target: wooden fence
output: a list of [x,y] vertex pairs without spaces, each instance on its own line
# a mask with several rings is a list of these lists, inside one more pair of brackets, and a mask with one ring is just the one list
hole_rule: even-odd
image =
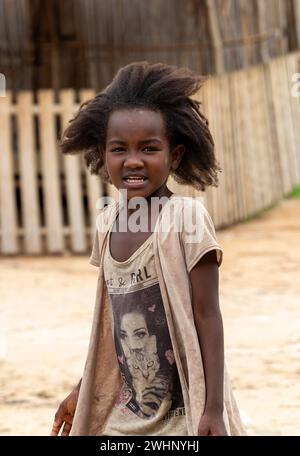
[[[83,90],[76,94],[73,90],[62,90],[56,98],[53,90],[40,90],[35,101],[31,92],[19,92],[14,100],[10,92],[0,100],[0,252],[4,254],[25,253],[29,254],[74,252],[79,253],[89,252],[95,231],[96,202],[99,197],[107,194],[117,198],[117,193],[110,185],[106,186],[96,176],[90,176],[84,166],[82,156],[64,156],[58,151],[57,142],[58,136],[81,102],[92,97],[94,93],[90,90]],[[172,190],[182,195],[202,196],[217,228],[226,226],[242,220],[258,211],[275,203],[300,183],[300,97],[292,97],[292,75],[300,72],[300,53],[292,53],[269,62],[212,78],[207,82],[198,95],[203,104],[203,110],[208,117],[216,145],[217,158],[223,170],[218,188],[209,188],[202,194],[188,187],[180,186],[170,179],[169,185]]]

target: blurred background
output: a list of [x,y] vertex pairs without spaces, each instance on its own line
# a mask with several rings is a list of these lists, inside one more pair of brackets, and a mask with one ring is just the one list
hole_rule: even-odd
[[201,101],[215,141],[217,158],[222,168],[219,188],[208,188],[204,193],[176,184],[170,177],[169,186],[176,194],[202,196],[216,226],[218,239],[224,250],[224,261],[220,270],[220,301],[224,318],[227,363],[242,416],[250,435],[297,435],[300,418],[300,339],[299,330],[300,262],[299,258],[300,230],[300,0],[0,0],[0,171],[0,435],[46,435],[50,433],[56,408],[81,377],[87,351],[98,271],[88,263],[95,230],[96,201],[103,194],[118,198],[116,190],[88,173],[81,156],[61,156],[57,144],[61,132],[82,102],[104,88],[121,66],[134,61],[162,62],[188,67],[196,73],[211,76],[195,98]]

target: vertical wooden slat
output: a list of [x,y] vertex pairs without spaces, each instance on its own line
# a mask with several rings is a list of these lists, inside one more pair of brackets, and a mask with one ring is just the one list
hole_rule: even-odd
[[[64,155],[65,182],[67,194],[67,205],[69,217],[72,251],[77,253],[86,251],[86,241],[84,221],[83,200],[81,181],[81,173],[79,156],[75,155]],[[61,114],[62,118],[63,130],[66,127],[69,121],[74,116],[74,91],[69,89],[60,91],[60,100],[62,108]]]
[[250,69],[249,74],[249,92],[252,99],[251,112],[252,112],[251,121],[251,133],[255,139],[253,146],[255,150],[255,160],[256,164],[255,181],[256,200],[255,201],[255,211],[261,210],[262,203],[265,208],[270,202],[270,197],[272,197],[271,165],[269,162],[268,157],[269,151],[271,147],[269,133],[269,129],[267,119],[267,108],[265,95],[264,76],[262,66],[255,66]]
[[86,168],[86,180],[87,184],[88,202],[89,209],[90,215],[90,220],[89,224],[90,228],[90,234],[93,234],[95,231],[96,221],[98,213],[97,207],[97,203],[99,199],[104,195],[103,188],[103,184],[99,177],[95,175],[91,175]]
[[273,200],[272,201],[273,203],[281,197],[283,193],[283,180],[281,168],[279,140],[277,130],[275,111],[273,96],[272,83],[271,76],[270,63],[263,65],[264,81],[264,87],[266,99],[267,109],[268,126],[270,137],[269,165],[271,173]]
[[240,151],[243,170],[243,179],[242,184],[244,188],[244,192],[246,205],[246,216],[248,216],[256,210],[256,195],[257,191],[256,186],[256,179],[257,167],[255,149],[254,136],[252,127],[253,105],[253,101],[251,97],[249,79],[249,69],[238,72],[238,81],[239,91],[238,96],[240,100],[240,110],[239,114],[241,117],[241,129],[240,133],[241,141],[241,147]]
[[[205,115],[209,122],[209,127],[212,132],[214,131],[214,116],[212,102],[212,91],[211,93],[212,85],[212,81],[210,78],[205,84],[202,88],[203,111]],[[206,194],[205,202],[215,224],[218,226],[219,222],[218,203],[216,195],[212,187],[208,187],[205,192]]]
[[247,160],[247,167],[249,170],[250,185],[248,192],[251,196],[250,200],[251,204],[248,210],[248,215],[256,212],[261,208],[259,203],[262,198],[264,181],[265,181],[267,176],[262,171],[262,165],[263,155],[265,152],[263,149],[262,138],[265,134],[262,116],[261,115],[261,101],[259,98],[259,90],[258,85],[260,82],[257,77],[258,75],[258,66],[252,66],[244,74],[247,84],[244,88],[244,104],[243,108],[245,117],[247,120],[246,128],[244,128],[243,134],[246,143],[246,137],[248,137],[248,148],[245,155]]
[[[207,107],[208,103],[207,96],[205,92],[205,87],[208,83],[210,81],[206,81],[206,82],[199,92],[194,95],[195,99],[197,99],[201,104],[201,111],[207,118],[208,114],[208,110],[209,111]],[[213,219],[214,219],[214,217],[212,205],[212,189],[210,188],[206,188],[204,192],[199,192],[198,191],[196,195],[190,195],[193,196],[197,196],[203,197],[203,202],[208,210]],[[208,119],[209,123],[209,127],[211,130],[211,126],[210,119]],[[185,196],[189,196],[190,194],[188,190]]]
[[[229,195],[228,188],[229,172],[228,161],[225,156],[225,142],[226,140],[224,128],[224,109],[225,109],[223,96],[224,86],[224,80],[225,74],[216,78],[215,91],[215,97],[214,101],[216,116],[216,122],[214,136],[216,144],[216,157],[221,166],[222,170],[219,176],[219,187],[213,190],[218,194],[219,203],[220,219],[219,225],[223,226],[228,224]],[[228,123],[227,112],[226,114],[226,120]]]
[[[290,99],[291,117],[294,136],[294,141],[296,146],[294,150],[295,155],[294,162],[296,170],[296,181],[299,182],[300,180],[300,127],[299,129],[300,121],[300,96],[293,96],[293,84],[295,84],[295,79],[293,80],[294,75],[298,74],[298,81],[300,81],[300,53],[298,52],[285,55],[286,66],[288,85],[289,83],[288,91],[288,95]],[[300,11],[300,3],[299,5],[299,13]],[[300,28],[300,22],[299,24],[299,30]]]
[[[90,234],[91,238],[94,236],[96,223],[97,213],[98,213],[97,208],[97,202],[99,198],[103,196],[104,192],[104,187],[102,182],[100,178],[95,175],[91,175],[83,162],[82,158],[82,165],[84,165],[85,174],[87,186],[87,190],[88,204],[90,216]],[[85,89],[80,91],[80,101],[81,103],[90,99],[95,95],[94,91],[89,89]]]
[[[208,210],[209,212],[211,209],[211,202],[209,199],[209,195],[207,191],[208,190],[203,191],[194,189],[193,187],[192,190],[189,186],[185,186],[185,191],[184,196],[190,196],[194,197],[201,198],[203,203]],[[203,87],[197,92],[199,93],[194,94],[193,97],[194,98],[199,102],[200,102],[200,110],[204,115],[205,113],[204,100],[203,91]]]
[[225,71],[224,53],[222,46],[222,37],[218,17],[217,8],[215,0],[206,0],[205,3],[206,3],[207,13],[211,35],[212,45],[214,50],[215,72],[217,75]]
[[240,82],[240,72],[238,71],[231,73],[230,78],[231,107],[232,111],[232,116],[234,128],[234,148],[236,153],[235,162],[235,188],[239,196],[238,203],[238,208],[239,220],[241,220],[247,216],[246,196],[245,179],[244,157],[243,156],[246,152],[243,148],[242,135],[242,131],[244,127],[241,109],[242,111],[241,105],[242,106],[240,94],[241,89]]
[[39,121],[40,119],[41,161],[43,182],[44,196],[46,227],[47,248],[49,252],[53,253],[62,252],[64,248],[64,244],[62,210],[62,202],[60,190],[58,156],[56,144],[56,135],[53,110],[53,90],[42,90],[38,92],[38,97],[40,108]]
[[237,220],[236,209],[236,205],[237,193],[234,184],[234,158],[233,135],[233,128],[231,114],[231,108],[229,88],[229,78],[227,73],[220,78],[220,105],[221,121],[219,128],[223,137],[223,161],[224,173],[226,177],[226,187],[225,192],[222,196],[222,198],[227,200],[226,224],[230,224]]
[[27,91],[18,93],[17,106],[17,116],[19,139],[19,153],[22,203],[24,227],[25,250],[28,254],[41,253],[42,249],[40,235],[40,222],[38,196],[38,180],[36,164],[36,159],[34,138],[33,117],[32,113],[33,101],[31,92]]
[[286,114],[284,118],[285,122],[284,126],[286,137],[286,142],[288,145],[287,153],[288,151],[288,160],[290,168],[291,187],[290,190],[292,190],[297,183],[299,183],[300,178],[300,174],[298,173],[297,158],[297,151],[299,151],[299,143],[297,143],[297,136],[294,129],[292,106],[291,105],[293,99],[291,95],[291,77],[288,70],[287,64],[287,60],[286,56],[279,59],[279,69],[282,79],[284,99],[285,101],[284,105]]
[[286,104],[283,105],[284,93],[283,81],[280,72],[280,68],[278,59],[274,59],[269,65],[271,84],[271,94],[274,107],[274,112],[277,138],[278,142],[279,150],[280,169],[282,178],[282,194],[286,194],[290,191],[292,186],[288,158],[288,153],[287,149],[289,146],[285,128],[289,125],[285,125],[286,109]]
[[0,216],[1,238],[1,252],[5,254],[14,254],[18,252],[19,248],[17,238],[17,228],[16,207],[14,183],[13,156],[12,158],[13,153],[11,141],[11,130],[9,109],[11,104],[11,93],[7,92],[5,97],[0,97]]
[[300,4],[299,0],[293,0],[294,19],[296,36],[297,36],[297,39],[298,49],[300,45]]
[[225,190],[226,186],[226,182],[224,170],[223,149],[223,142],[222,133],[220,130],[220,124],[222,120],[220,113],[221,108],[220,103],[220,77],[211,80],[210,93],[210,108],[211,110],[209,118],[211,132],[214,139],[215,145],[215,154],[217,160],[223,168],[223,172],[219,174],[219,188],[212,187],[212,192],[216,201],[217,211],[217,216],[214,220],[217,226],[219,226],[223,224],[225,218],[226,208],[226,202],[224,198]]

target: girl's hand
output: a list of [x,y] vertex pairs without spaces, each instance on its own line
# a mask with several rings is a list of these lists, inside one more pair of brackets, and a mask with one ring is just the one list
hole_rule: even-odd
[[204,412],[200,420],[198,428],[198,436],[227,436],[227,433],[222,414],[214,413]]
[[79,391],[80,387],[78,385],[67,397],[67,398],[63,400],[58,409],[55,415],[55,420],[52,427],[51,436],[57,436],[59,433],[63,425],[61,436],[68,436],[70,432],[72,425],[76,407],[78,399]]

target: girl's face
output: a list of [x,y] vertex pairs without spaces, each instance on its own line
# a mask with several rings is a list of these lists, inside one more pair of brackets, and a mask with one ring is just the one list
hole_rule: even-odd
[[105,156],[105,162],[108,173],[113,185],[118,189],[127,189],[127,200],[133,197],[169,196],[170,192],[165,185],[171,169],[177,169],[184,151],[184,145],[179,145],[170,153],[169,141],[166,132],[165,123],[161,113],[147,108],[133,108],[131,109],[120,109],[111,113],[108,123]]

